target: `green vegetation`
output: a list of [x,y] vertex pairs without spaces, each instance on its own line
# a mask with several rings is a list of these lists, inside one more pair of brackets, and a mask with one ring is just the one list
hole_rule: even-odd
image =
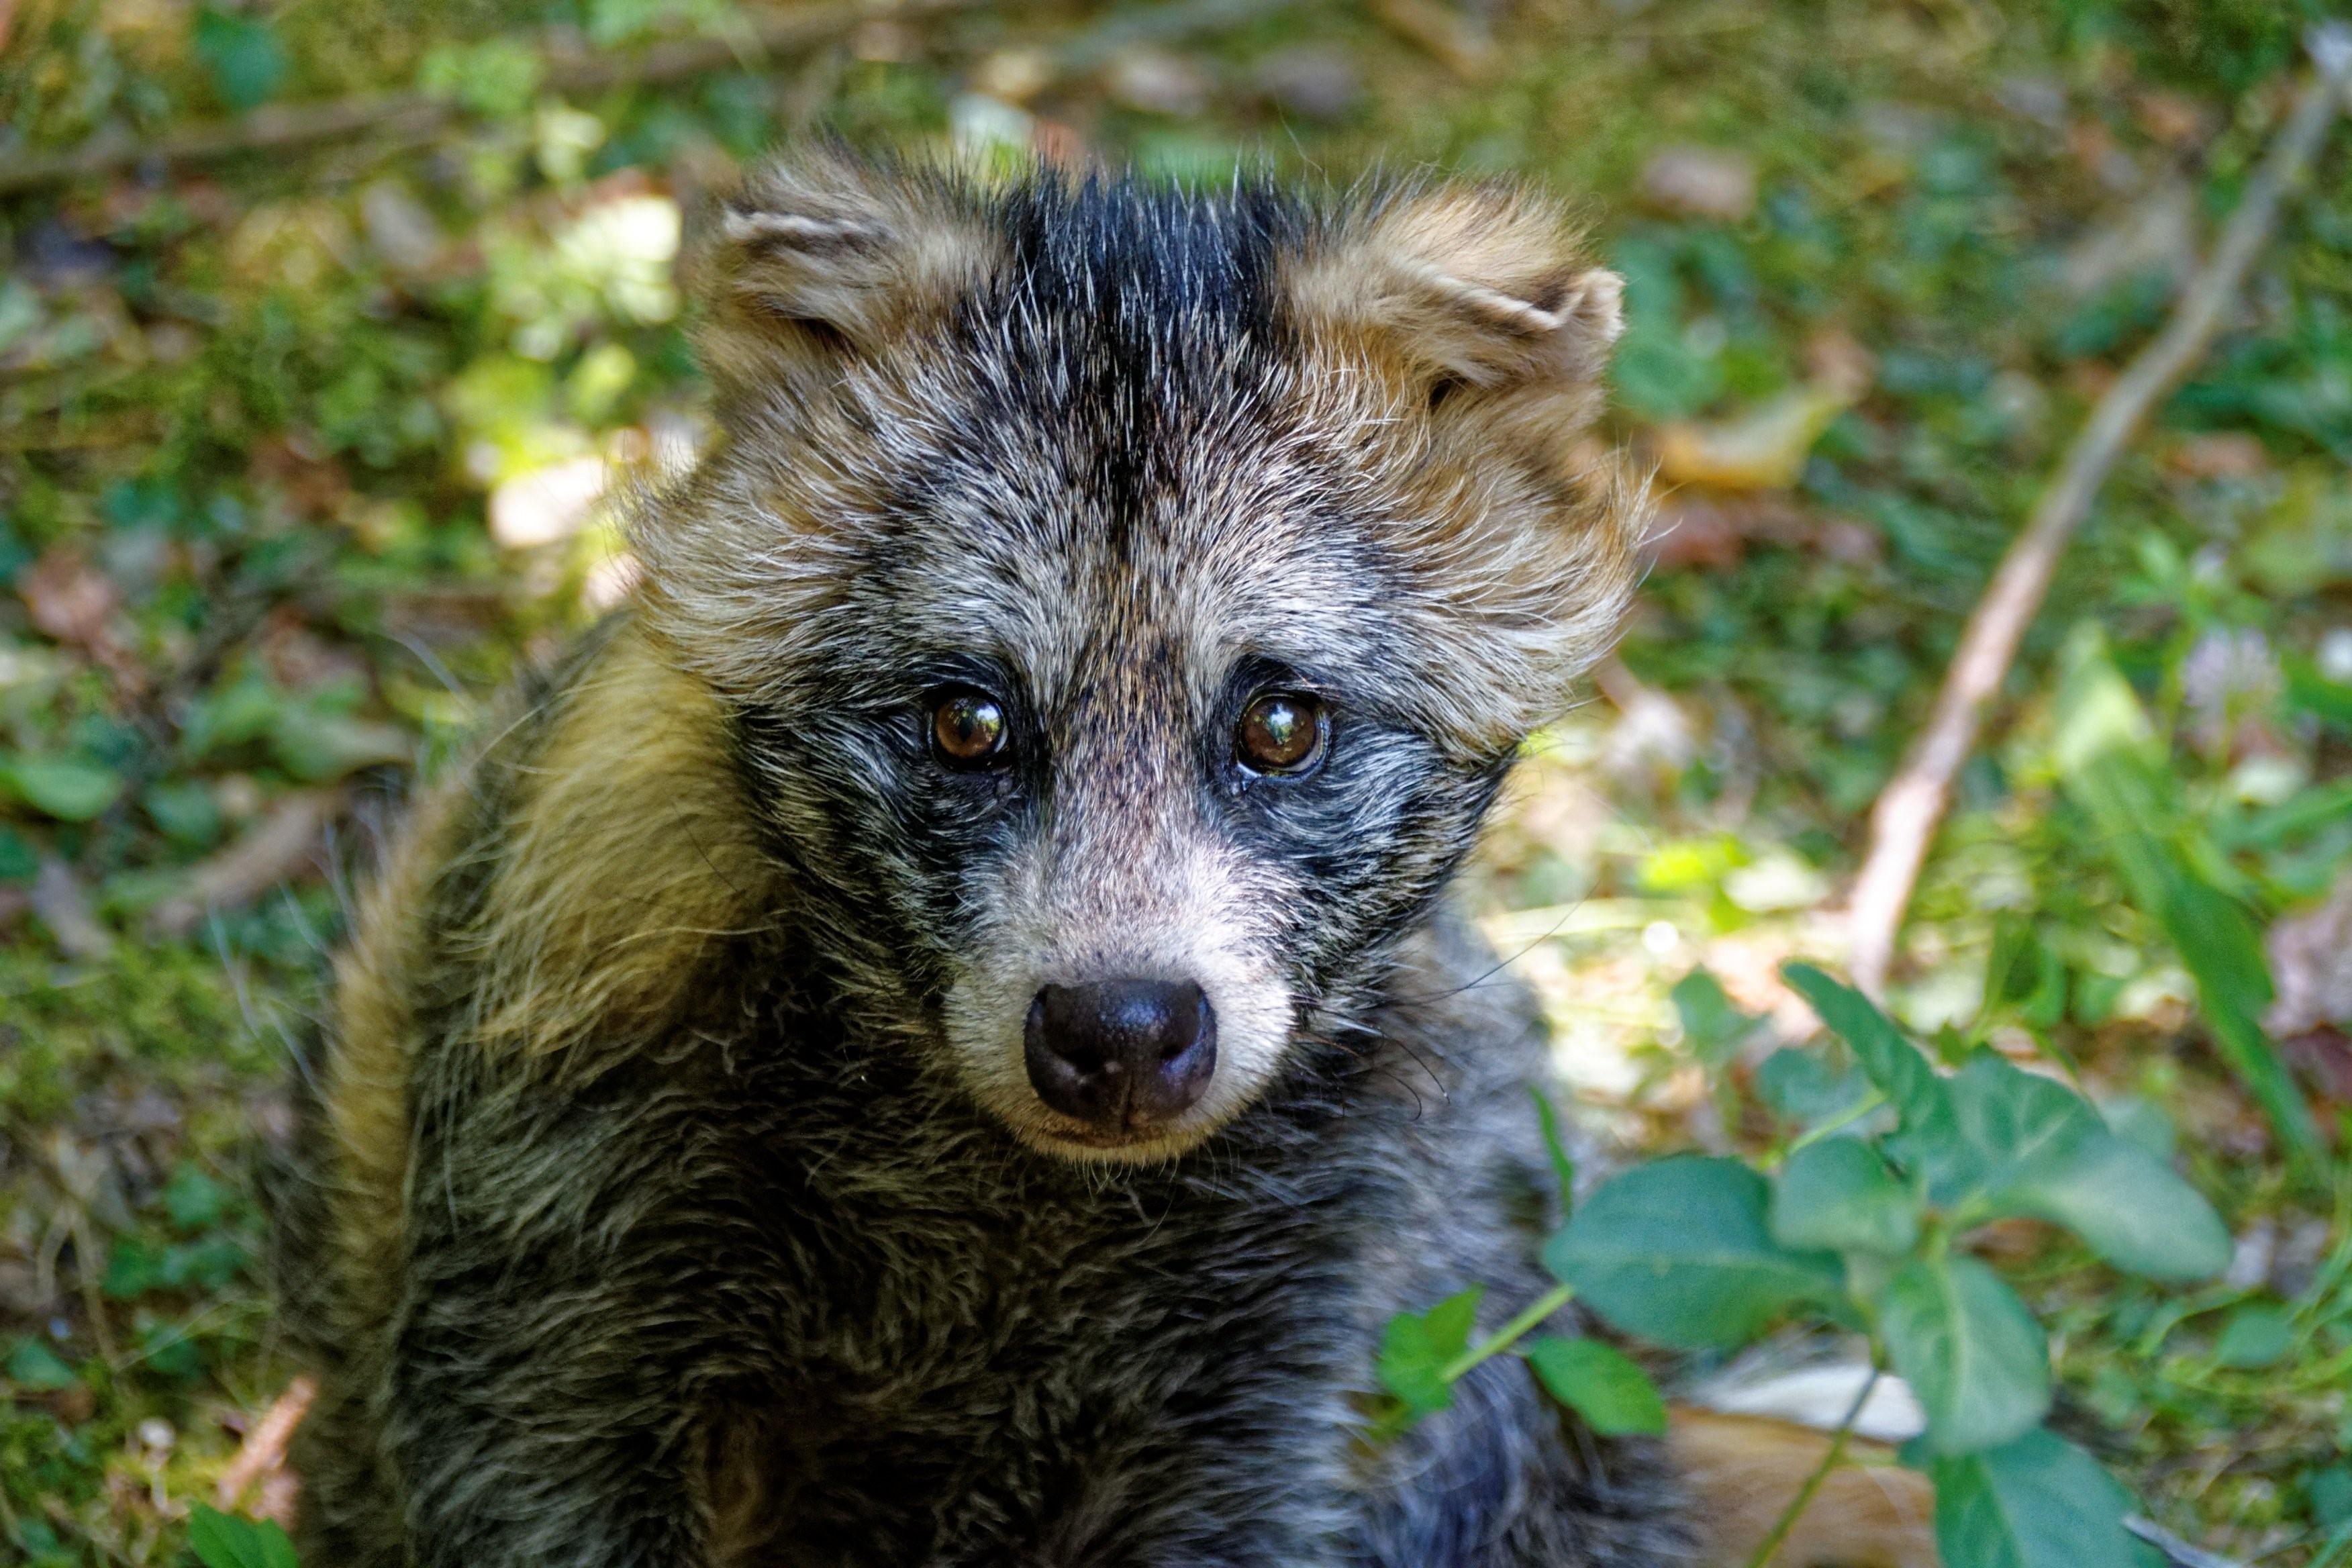
[[[1927,1404],[1937,1478],[1980,1520],[2094,1461],[2179,1536],[2263,1564],[2339,1566],[2352,1544],[2352,1188],[2341,1155],[2352,1099],[2352,131],[2330,143],[2224,336],[2111,477],[2002,692],[1916,896],[1886,1009],[1927,1056],[1792,961],[1842,964],[1837,910],[1873,800],[1923,719],[1969,605],[2088,404],[2141,343],[2284,115],[2312,1],[1544,0],[939,5],[833,21],[761,55],[775,12],[743,0],[23,0],[0,21],[0,1538],[37,1564],[276,1562],[269,1536],[189,1523],[194,1504],[259,1515],[284,1504],[264,1419],[288,1384],[262,1292],[256,1170],[285,1124],[286,1044],[314,1009],[350,881],[402,788],[462,736],[492,689],[622,591],[628,567],[595,489],[690,454],[706,431],[671,274],[684,212],[737,161],[822,121],[857,138],[1093,152],[1181,176],[1248,158],[1341,179],[1370,162],[1527,172],[1578,196],[1629,290],[1613,429],[1663,466],[1658,560],[1602,695],[1543,738],[1472,886],[1486,928],[1553,1014],[1567,1110],[1635,1164],[1588,1196],[1551,1257],[1565,1282],[1620,1328],[1699,1364],[1791,1313],[1865,1328]],[[403,112],[317,143],[7,189],[12,170],[100,134],[164,146],[191,131],[385,91],[417,95]],[[1748,1247],[1706,1288],[1646,1297],[1612,1250],[1662,1244],[1612,1207],[1666,1181]],[[1640,1367],[1580,1340],[1518,1344],[1547,1387],[1612,1431],[1657,1425]],[[1392,1331],[1382,1363],[1403,1417],[1487,1353],[1460,1304]],[[1995,1106],[2044,1119],[2081,1166],[2013,1169]],[[734,39],[684,73],[639,81],[622,64],[683,37]],[[2011,1376],[1938,1382],[1957,1344]],[[1815,1005],[1845,1044],[1805,1046]]]
[[[2006,1220],[2036,1219],[2065,1229],[2110,1268],[2153,1279],[2191,1283],[2221,1273],[2232,1251],[2219,1215],[2156,1152],[2115,1131],[2081,1096],[1979,1046],[1947,1078],[1869,1000],[1808,964],[1783,972],[1853,1058],[1832,1066],[1783,1050],[1776,1076],[1843,1084],[1843,1094],[1770,1109],[1780,1135],[1753,1166],[1737,1158],[1682,1153],[1637,1165],[1601,1184],[1544,1247],[1543,1263],[1562,1285],[1475,1349],[1467,1345],[1476,1289],[1391,1326],[1378,1372],[1409,1419],[1450,1404],[1452,1384],[1479,1362],[1515,1348],[1547,1388],[1602,1431],[1663,1430],[1664,1408],[1638,1365],[1597,1340],[1520,1337],[1569,1299],[1581,1300],[1612,1326],[1656,1344],[1689,1351],[1738,1351],[1793,1315],[1864,1331],[1873,1369],[1892,1368],[1916,1398],[1926,1424],[1903,1458],[1935,1481],[1937,1532],[1946,1568],[2126,1568],[2139,1553],[2123,1525],[2127,1496],[2086,1455],[2042,1426],[2053,1403],[2048,1336],[2012,1289],[1965,1247],[1974,1233]],[[2260,1353],[2294,1332],[2283,1316]]]

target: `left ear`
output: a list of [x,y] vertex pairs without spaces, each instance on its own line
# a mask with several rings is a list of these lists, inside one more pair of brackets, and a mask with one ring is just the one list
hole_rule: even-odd
[[1569,392],[1597,387],[1612,345],[1622,331],[1621,278],[1591,263],[1579,237],[1555,203],[1523,188],[1500,183],[1436,186],[1383,196],[1343,213],[1305,244],[1287,270],[1288,300],[1303,326],[1350,339],[1434,396],[1450,385]]

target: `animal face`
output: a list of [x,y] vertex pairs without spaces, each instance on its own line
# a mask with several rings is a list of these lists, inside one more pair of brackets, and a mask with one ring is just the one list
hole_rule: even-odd
[[1317,205],[1245,185],[1213,196],[1038,174],[997,184],[823,157],[760,175],[721,212],[698,266],[726,449],[640,521],[644,616],[738,715],[751,795],[812,905],[813,931],[861,1004],[1030,1145],[1082,1160],[1150,1161],[1197,1144],[1350,1030],[1388,956],[1465,851],[1521,738],[1563,706],[1568,680],[1604,643],[1624,596],[1634,488],[1570,456],[1617,320],[1615,279],[1583,267],[1550,208],[1512,191],[1433,186]]

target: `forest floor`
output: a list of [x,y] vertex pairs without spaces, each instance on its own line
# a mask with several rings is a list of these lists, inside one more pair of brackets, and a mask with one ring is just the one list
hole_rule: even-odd
[[[1107,7],[975,3],[791,11],[804,39],[755,47],[781,13],[718,0],[0,1],[0,1554],[47,1565],[180,1563],[189,1502],[282,1508],[270,1413],[289,1384],[265,1296],[254,1172],[286,1123],[287,1037],[315,1006],[351,886],[411,780],[449,754],[502,681],[612,602],[627,565],[599,494],[612,474],[688,457],[709,433],[671,276],[683,213],[760,148],[824,123],[863,143],[947,140],[1219,179],[1241,158],[1335,181],[1371,165],[1524,173],[1577,198],[1629,289],[1610,433],[1659,464],[1663,519],[1636,617],[1589,702],[1538,742],[1470,888],[1489,934],[1552,1013],[1566,1098],[1622,1152],[1740,1146],[1760,1135],[1750,1079],[1762,1045],[1807,1025],[1776,975],[1784,958],[1843,962],[1842,907],[1874,798],[1921,722],[1972,602],[2086,408],[2156,326],[2285,110],[2300,58],[2295,5],[2181,0],[1192,0]],[[2341,1552],[2352,1517],[2352,1182],[2339,1159],[2298,1176],[2206,1026],[2217,1004],[2092,830],[2059,747],[2061,650],[2095,627],[2138,694],[2167,784],[2149,833],[2268,933],[2271,1037],[2332,1141],[2352,1110],[2352,153],[2326,153],[2221,342],[2116,470],[2001,694],[1918,889],[1889,1001],[1948,1053],[1981,1043],[2074,1078],[2214,1197],[2238,1240],[2227,1276],[2199,1288],[2126,1281],[2044,1231],[2002,1230],[1992,1258],[2053,1326],[2062,1426],[2136,1487],[2158,1523],[2242,1562],[2302,1565]],[[13,190],[10,173],[100,133],[162,147],[194,129],[394,89],[419,96],[348,135],[183,163],[154,157]],[[666,39],[729,44],[648,80]]]

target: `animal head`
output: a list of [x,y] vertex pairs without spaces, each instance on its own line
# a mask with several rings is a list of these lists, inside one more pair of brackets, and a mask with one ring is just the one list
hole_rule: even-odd
[[638,521],[644,621],[736,715],[751,792],[810,907],[810,929],[863,1005],[1030,1145],[1081,1160],[1151,1161],[1181,1152],[1248,1109],[1349,1023],[1466,849],[1522,739],[1564,709],[1572,678],[1606,646],[1628,594],[1640,489],[1580,441],[1620,321],[1618,279],[1591,266],[1552,204],[1504,184],[1411,184],[1313,201],[1250,182],[1202,192],[1038,171],[1004,180],[878,166],[830,152],[759,173],[717,211],[695,263],[704,354],[725,431],[721,450]]

